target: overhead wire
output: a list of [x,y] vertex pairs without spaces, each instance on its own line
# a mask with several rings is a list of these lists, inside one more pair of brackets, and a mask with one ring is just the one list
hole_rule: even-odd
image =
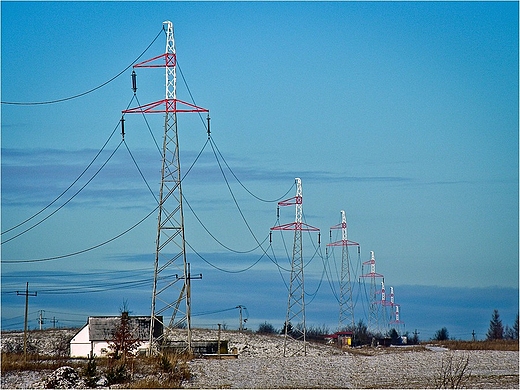
[[46,210],[61,198],[69,189],[73,187],[92,165],[103,151],[106,146],[114,134],[118,127],[116,126],[105,143],[102,147],[96,154],[89,164],[87,166],[73,182],[53,200],[43,208],[33,215],[14,226],[0,233],[2,235],[11,231],[15,229],[28,222]]
[[[277,202],[281,200],[286,197],[289,192],[294,188],[295,184],[295,182],[287,192],[280,197],[279,198],[270,200],[261,198],[250,191],[242,182],[236,175],[234,172],[227,163],[223,156],[222,155],[216,144],[214,144],[215,148],[220,156],[222,160],[230,172],[237,181],[244,189],[244,190],[256,199],[262,202],[270,203]],[[213,139],[212,142],[214,143]]]
[[192,316],[202,316],[207,315],[220,313],[230,311],[237,309],[237,307],[233,307],[233,308],[224,309],[209,311],[197,313],[193,313]]
[[[244,189],[248,193],[255,198],[260,201],[269,203],[276,202],[284,198],[294,187],[295,182],[291,187],[286,193],[277,199],[271,200],[267,200],[260,197],[256,195],[247,188],[234,172],[229,165],[220,151],[212,136],[211,138],[211,142],[229,171],[237,181]],[[190,97],[192,104],[196,105],[196,103],[190,88],[183,73],[179,62],[177,58],[176,64],[187,91]],[[198,112],[200,118],[206,130],[208,130],[206,123],[202,117],[201,112]]]
[[[157,206],[143,218],[135,224],[121,233],[101,243],[82,250],[62,255],[36,259],[16,260],[9,260],[1,259],[1,263],[9,263],[13,264],[20,263],[31,263],[49,261],[70,257],[85,253],[98,248],[116,240],[135,228],[143,222],[155,212],[159,207],[158,203]],[[182,180],[186,177],[200,157],[207,144],[207,140],[203,147],[189,168],[183,176]],[[138,166],[137,162],[131,153],[128,147],[127,148],[138,170],[142,175],[142,171]],[[142,177],[150,191],[153,193],[143,174]],[[118,146],[111,156],[115,153],[122,143],[126,143],[122,139]],[[108,162],[109,158],[103,166]],[[92,177],[89,182],[94,178]],[[85,184],[82,189],[86,186]]]
[[91,89],[81,93],[71,96],[63,98],[52,100],[37,102],[19,102],[1,101],[0,104],[11,105],[29,106],[36,105],[44,105],[58,103],[75,99],[84,96],[93,92],[105,86],[115,80],[125,72],[137,62],[148,50],[154,43],[160,35],[164,32],[164,28],[162,28],[152,41],[140,55],[130,64],[117,74],[108,80],[101,84]]
[[248,250],[242,251],[237,250],[230,247],[221,242],[207,227],[195,212],[191,205],[187,200],[183,193],[183,199],[190,210],[199,223],[202,227],[214,241],[227,250],[235,253],[242,254],[251,253],[257,249],[267,240],[268,236],[260,243],[255,247]]
[[[162,152],[160,147],[154,135],[150,125],[146,118],[146,116],[144,110],[141,110],[142,115],[149,132],[153,140],[160,155],[162,155]],[[134,93],[134,95],[139,106],[140,107],[142,106],[140,102],[137,97],[136,93]]]
[[145,184],[152,195],[156,201],[156,203],[159,203],[159,201],[148,183],[148,182],[145,177],[136,160],[130,150],[126,142],[127,141],[122,140],[132,160]]
[[105,241],[101,243],[82,250],[63,255],[56,256],[44,258],[35,259],[17,260],[9,260],[1,259],[1,263],[29,263],[42,262],[56,260],[74,256],[85,253],[98,248],[107,244],[121,237],[129,232],[138,226],[153,214],[157,210],[159,206],[157,206],[140,220],[129,228],[112,238]]
[[[53,200],[43,208],[34,214],[30,217],[26,219],[14,226],[0,233],[2,235],[9,232],[19,227],[33,219],[40,214],[46,210],[55,203],[69,190],[78,182],[93,164],[104,150],[107,145],[112,138],[119,126],[119,121],[101,148],[96,154],[92,160],[74,181]],[[127,109],[132,104],[133,98],[129,102]]]
[[192,249],[195,254],[208,265],[222,272],[234,274],[238,273],[242,273],[252,268],[261,261],[265,254],[265,252],[254,262],[249,266],[245,268],[238,270],[227,270],[221,267],[219,267],[209,261],[203,256],[198,252],[197,252],[195,248],[189,244],[187,240],[185,240],[186,244],[191,249]]
[[57,208],[51,213],[41,220],[30,227],[15,235],[1,242],[0,245],[2,245],[15,239],[31,230],[45,221],[55,214],[71,201],[97,176],[110,160],[117,151],[123,142],[122,140],[115,149],[101,166],[87,182],[66,201],[62,205]]
[[289,292],[290,288],[285,279],[281,271],[284,270],[282,271],[290,272],[290,270],[288,269],[286,269],[279,265],[278,261],[276,260],[276,256],[274,250],[274,249],[271,244],[270,246],[271,250],[273,259],[271,260],[277,267],[277,269],[282,280],[285,286],[287,291]]
[[[189,87],[189,86],[185,78],[181,68],[178,60],[176,57],[176,66],[179,70],[179,72],[183,81],[187,91],[190,97],[192,104],[197,105]],[[207,132],[208,129],[204,120],[202,117],[201,113],[199,110],[198,114]]]
[[254,239],[257,243],[257,244],[261,244],[260,243],[258,239],[254,233],[252,229],[244,215],[233,192],[222,167],[216,153],[213,142],[210,142],[213,151],[216,158],[217,162],[218,165],[227,187],[238,211],[242,218],[242,219],[248,230]]

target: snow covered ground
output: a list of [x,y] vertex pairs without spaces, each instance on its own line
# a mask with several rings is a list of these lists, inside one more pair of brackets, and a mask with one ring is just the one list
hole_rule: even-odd
[[[263,336],[222,331],[221,338],[229,340],[229,348],[237,348],[240,358],[233,360],[217,360],[195,359],[189,365],[194,378],[184,386],[188,388],[436,388],[440,376],[442,363],[451,356],[454,361],[469,358],[467,388],[519,388],[519,352],[501,351],[452,351],[442,348],[427,349],[423,347],[417,348],[358,348],[343,352],[330,346],[310,343],[307,349],[307,356],[295,357],[283,357],[283,337],[277,335]],[[198,332],[194,332],[194,340],[198,337],[208,337],[215,338],[215,333]]]
[[[358,348],[343,352],[330,346],[309,343],[306,356],[294,357],[283,357],[283,337],[278,335],[261,336],[256,334],[221,331],[221,340],[228,340],[230,349],[237,348],[238,359],[195,359],[189,363],[192,379],[183,386],[187,388],[435,388],[441,372],[442,363],[450,357],[454,360],[469,358],[467,388],[519,388],[519,352],[501,351],[451,351],[440,348]],[[48,372],[9,372],[2,374],[1,388],[33,388]],[[59,333],[47,334],[43,332],[39,337],[43,340],[33,337],[34,345],[47,349],[63,343],[53,339],[62,337]],[[217,330],[195,330],[193,334],[193,340],[217,340]],[[20,340],[19,335],[2,334],[2,347],[15,344],[14,337]]]

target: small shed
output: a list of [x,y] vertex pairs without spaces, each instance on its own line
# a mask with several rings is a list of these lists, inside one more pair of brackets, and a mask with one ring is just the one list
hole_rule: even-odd
[[[107,356],[109,351],[108,345],[121,321],[121,316],[96,316],[88,318],[87,324],[76,333],[70,342],[70,356],[74,358],[87,358],[93,355],[100,357]],[[141,345],[138,347],[138,351],[144,351],[149,348],[149,343],[151,316],[129,316],[129,324],[132,331],[133,337],[141,341]],[[154,337],[157,338],[163,334],[162,317],[154,325]]]
[[344,347],[348,347],[352,346],[352,344],[353,332],[349,331],[341,331],[330,335],[325,336],[325,339],[329,341],[328,342],[332,343],[336,343],[339,347],[343,348]]

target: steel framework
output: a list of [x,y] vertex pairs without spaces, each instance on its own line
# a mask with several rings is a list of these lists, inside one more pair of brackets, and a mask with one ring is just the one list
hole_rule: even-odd
[[[150,342],[150,354],[163,342],[171,329],[181,327],[186,328],[186,347],[191,352],[191,302],[190,281],[191,277],[186,259],[184,222],[177,120],[177,113],[186,112],[210,112],[206,109],[177,99],[176,90],[176,54],[173,25],[171,21],[166,21],[162,23],[166,33],[166,48],[165,53],[134,65],[134,68],[165,68],[165,99],[122,111],[123,115],[131,113],[164,113],[165,121],[162,154],[161,182],[159,193],[158,218],[151,311]],[[161,323],[164,330],[163,335],[154,339],[154,328],[157,323]],[[162,322],[164,318],[171,318],[167,324]],[[136,88],[134,80],[133,88],[135,93]]]
[[[292,198],[278,202],[278,206],[288,206],[295,205],[295,222],[277,226],[271,228],[271,230],[279,230],[283,231],[294,230],[294,237],[290,281],[287,310],[284,333],[284,348],[283,352],[284,356],[306,355],[306,333],[305,310],[304,268],[302,249],[302,231],[319,231],[319,229],[302,222],[302,205],[303,201],[302,192],[302,184],[300,178],[296,178],[296,196]],[[295,339],[298,343],[292,343]]]
[[389,323],[398,327],[402,324],[404,327],[404,322],[400,320],[400,304],[395,303],[394,288],[390,286],[390,301],[389,305],[392,309],[396,308],[395,309],[392,313],[392,318],[394,319],[389,322]]
[[375,271],[376,264],[374,251],[370,251],[371,259],[362,263],[363,266],[370,265],[370,272],[361,275],[360,278],[370,278],[369,307],[368,327],[370,330],[379,332],[379,317],[378,312],[379,306],[377,300],[376,279],[380,277],[384,283],[384,276],[380,274]]
[[342,246],[342,256],[340,280],[339,314],[338,332],[342,330],[348,325],[352,331],[355,327],[354,306],[350,270],[351,267],[348,246],[358,246],[358,257],[360,253],[360,248],[359,243],[348,240],[348,229],[345,210],[341,210],[341,223],[331,227],[331,231],[335,229],[341,229],[342,233],[342,240],[330,243],[326,246],[332,246],[330,247]]

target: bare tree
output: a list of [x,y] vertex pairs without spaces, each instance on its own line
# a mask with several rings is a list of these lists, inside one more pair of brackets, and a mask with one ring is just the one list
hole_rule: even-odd
[[108,347],[112,352],[111,354],[115,359],[122,358],[123,363],[126,362],[127,357],[133,356],[134,352],[139,346],[141,344],[139,339],[135,337],[131,328],[128,311],[123,311],[121,314],[120,322],[116,328],[110,341]]
[[457,357],[451,353],[444,355],[442,359],[441,366],[438,377],[436,379],[436,388],[443,389],[456,389],[463,388],[469,380],[471,375],[468,369],[469,363],[469,355],[465,354]]

